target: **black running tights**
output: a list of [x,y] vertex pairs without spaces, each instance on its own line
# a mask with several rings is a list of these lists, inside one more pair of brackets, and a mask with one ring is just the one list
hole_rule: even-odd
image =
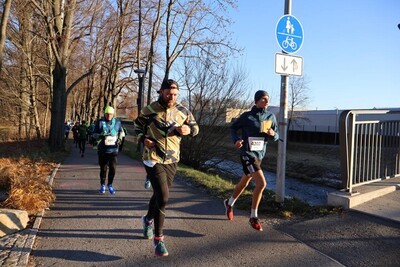
[[108,166],[108,181],[107,185],[111,185],[113,182],[116,170],[117,160],[117,154],[111,153],[102,153],[98,155],[98,157],[100,168],[100,182],[103,186],[104,185],[106,180],[107,168]]
[[148,212],[146,216],[148,220],[154,219],[154,226],[155,236],[163,236],[163,228],[165,217],[165,208],[169,198],[169,189],[172,184],[177,168],[177,163],[171,164],[157,164],[152,167],[145,166],[147,174],[150,179],[152,186],[153,190],[153,194],[150,200]]

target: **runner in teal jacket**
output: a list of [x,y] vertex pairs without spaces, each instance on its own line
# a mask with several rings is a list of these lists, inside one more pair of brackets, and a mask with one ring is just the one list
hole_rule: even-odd
[[[255,104],[250,111],[244,113],[236,120],[232,124],[230,128],[231,132],[231,137],[234,143],[239,140],[243,139],[243,145],[240,149],[240,155],[248,155],[252,157],[256,158],[260,160],[264,158],[268,141],[269,140],[277,141],[279,138],[277,121],[275,115],[264,108],[258,108]],[[264,142],[263,149],[254,151],[250,150],[249,137],[258,137],[263,138]],[[261,125],[265,125],[269,128],[273,129],[276,135],[271,136],[266,132],[261,132]],[[236,131],[241,130],[242,133],[241,138]]]
[[[114,177],[115,177],[117,161],[118,149],[124,134],[121,123],[118,119],[114,118],[114,108],[107,106],[104,112],[105,113],[104,117],[96,122],[95,129],[93,134],[93,138],[101,140],[97,146],[98,154],[98,161],[100,168],[100,186],[99,193],[104,194],[106,189],[106,176],[108,176],[108,181],[107,186],[108,190],[110,194],[115,194],[115,190],[113,186]],[[108,175],[107,174],[107,168],[108,170]]]
[[[240,181],[235,187],[232,195],[229,199],[225,199],[224,203],[226,210],[226,215],[229,221],[233,219],[233,206],[235,202],[248,185],[252,178],[256,184],[253,192],[251,212],[249,222],[252,227],[259,231],[263,230],[260,220],[258,218],[258,207],[261,200],[262,194],[266,186],[266,180],[263,172],[261,168],[261,163],[266,153],[267,144],[269,140],[279,141],[278,127],[276,119],[274,114],[266,110],[269,102],[269,96],[267,92],[261,90],[256,92],[255,97],[255,104],[250,111],[243,113],[231,126],[231,136],[236,148],[240,149],[240,158],[244,173]],[[236,133],[241,129],[241,136]]]

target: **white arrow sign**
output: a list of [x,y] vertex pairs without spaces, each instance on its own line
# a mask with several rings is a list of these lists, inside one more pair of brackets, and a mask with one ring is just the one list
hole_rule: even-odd
[[302,76],[303,74],[303,58],[299,56],[295,56],[286,54],[275,53],[275,73],[283,75],[287,75]]

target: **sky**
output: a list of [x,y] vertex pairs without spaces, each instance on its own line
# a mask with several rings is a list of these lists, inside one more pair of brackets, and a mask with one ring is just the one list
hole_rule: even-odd
[[[308,81],[310,103],[308,108],[313,110],[392,108],[400,108],[400,30],[397,26],[400,22],[400,0],[292,0],[292,7],[291,14],[299,20],[303,30],[303,42],[301,48],[292,56],[299,56],[303,58],[303,73]],[[283,52],[276,39],[277,32],[276,27],[279,20],[284,14],[284,8],[285,0],[238,0],[238,9],[230,12],[230,16],[234,22],[231,29],[233,39],[244,51],[238,60],[245,68],[249,75],[249,82],[253,93],[259,89],[267,90],[271,96],[271,105],[279,106],[280,98],[280,84],[281,76],[275,73],[275,54]]]

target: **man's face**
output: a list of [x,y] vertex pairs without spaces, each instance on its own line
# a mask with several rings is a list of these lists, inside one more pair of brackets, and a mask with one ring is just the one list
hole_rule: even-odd
[[162,89],[160,94],[167,106],[169,108],[173,107],[176,103],[179,91],[175,85],[171,85],[170,89]]
[[269,101],[269,100],[268,96],[264,96],[258,100],[256,104],[256,107],[259,108],[263,108],[263,109],[267,108]]
[[109,113],[105,113],[105,119],[108,121],[112,120],[112,119],[114,115],[115,114]]

